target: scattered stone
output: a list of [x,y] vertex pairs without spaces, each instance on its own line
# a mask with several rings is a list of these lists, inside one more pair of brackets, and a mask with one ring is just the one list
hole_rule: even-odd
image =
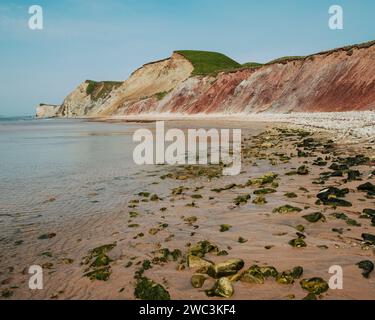
[[234,200],[235,205],[237,205],[237,206],[242,204],[246,204],[251,197],[248,193],[247,195],[243,195],[237,196]]
[[321,221],[325,222],[326,220],[325,216],[320,212],[315,212],[317,213],[314,213],[302,216],[303,218],[309,222],[314,223],[315,223],[321,220]]
[[41,240],[45,240],[54,238],[56,235],[56,233],[50,233],[48,234],[44,234],[39,236],[38,239]]
[[300,281],[300,284],[303,289],[315,295],[319,295],[327,291],[328,291],[329,287],[327,282],[321,278],[317,277],[313,277],[315,278],[308,279],[304,279]]
[[243,244],[247,242],[248,242],[248,240],[243,238],[244,237],[239,237],[238,242],[242,244]]
[[229,279],[224,277],[216,281],[216,282],[212,289],[208,290],[205,291],[208,297],[218,297],[229,298],[234,294],[234,290],[232,285]]
[[161,285],[156,283],[150,279],[143,277],[137,282],[137,284],[134,292],[134,296],[139,299],[144,300],[170,300],[170,295],[166,289]]
[[305,231],[305,227],[302,225],[298,225],[294,228],[300,232],[304,232]]
[[235,274],[244,267],[244,261],[241,259],[231,259],[224,262],[208,266],[207,274],[212,277],[217,279],[218,278],[229,276]]
[[293,192],[287,192],[289,193],[285,193],[284,196],[288,198],[297,198],[298,197],[297,194],[296,194]]
[[363,272],[362,274],[364,278],[369,278],[369,277],[371,273],[374,269],[374,264],[370,261],[369,260],[365,260],[358,263],[357,264],[358,267],[363,270]]
[[264,195],[260,195],[258,196],[251,202],[257,205],[263,205],[267,203],[267,201]]
[[349,193],[349,189],[346,188],[341,190],[335,187],[329,187],[322,190],[317,194],[317,197],[324,205],[339,206],[349,207],[353,205],[352,204],[346,200],[340,199],[339,198],[345,197],[346,194]]
[[361,191],[365,191],[370,196],[374,196],[375,194],[375,184],[374,186],[371,182],[367,182],[357,187],[357,190]]
[[299,237],[300,238],[293,239],[288,242],[290,246],[291,245],[293,247],[299,248],[306,247],[307,245],[303,239]]
[[264,189],[259,189],[254,191],[254,194],[257,195],[262,195],[269,194],[277,192],[278,191],[272,188],[262,188]]
[[224,232],[229,231],[232,227],[233,226],[226,224],[224,224],[220,226],[220,232]]
[[273,213],[280,213],[282,214],[294,212],[300,212],[303,210],[297,207],[294,207],[290,205],[285,205],[278,208],[275,208],[273,211]]
[[375,245],[375,235],[364,233],[362,235],[363,240],[367,243],[369,243],[373,245]]
[[196,256],[192,255],[188,255],[187,258],[187,263],[190,268],[202,270],[206,270],[213,264],[212,262]]
[[203,274],[193,274],[191,278],[191,283],[194,288],[202,288],[204,284],[204,283],[207,279],[207,276]]
[[295,280],[300,278],[302,276],[303,272],[303,268],[299,266],[297,266],[291,270],[285,271],[277,275],[276,280],[279,284],[283,284],[287,285],[289,284],[293,284]]
[[300,175],[308,175],[309,173],[308,167],[304,165],[300,167],[297,170],[297,174]]

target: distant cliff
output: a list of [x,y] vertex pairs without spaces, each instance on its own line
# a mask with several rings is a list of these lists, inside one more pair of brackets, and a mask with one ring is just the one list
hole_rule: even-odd
[[137,70],[125,82],[102,82],[86,81],[71,93],[58,108],[51,109],[48,105],[43,113],[43,106],[38,106],[38,116],[78,117],[115,116],[154,113],[183,113],[188,114],[209,113],[241,113],[270,112],[275,113],[296,112],[368,110],[375,110],[375,41],[367,43],[340,48],[303,57],[284,57],[263,65],[252,63],[241,65],[226,56],[217,53],[196,51],[177,51],[168,59],[147,64]]

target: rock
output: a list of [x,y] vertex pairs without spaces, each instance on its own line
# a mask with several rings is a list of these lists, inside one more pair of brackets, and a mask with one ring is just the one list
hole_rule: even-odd
[[327,282],[321,278],[317,277],[313,277],[315,278],[308,279],[304,279],[300,281],[300,284],[303,289],[308,291],[309,292],[316,295],[319,295],[327,291],[328,291],[329,287]]
[[373,209],[368,208],[363,210],[363,214],[370,218],[375,217],[375,210]]
[[364,271],[362,274],[364,278],[369,278],[370,274],[374,269],[374,265],[371,261],[367,260],[363,261],[362,261],[358,263],[357,262],[357,266]]
[[231,259],[224,262],[212,265],[209,266],[207,272],[208,275],[214,278],[219,278],[229,276],[235,274],[240,270],[242,269],[244,265],[244,261],[241,259]]
[[293,284],[294,282],[294,280],[298,279],[302,276],[303,272],[303,268],[299,266],[295,267],[291,270],[285,271],[277,275],[276,280],[278,283],[283,284]]
[[220,232],[224,232],[229,231],[232,227],[233,226],[226,224],[224,224],[220,226]]
[[321,221],[325,222],[326,220],[324,215],[320,212],[315,212],[317,213],[314,213],[302,216],[305,219],[309,222],[314,223],[315,223],[321,220]]
[[357,170],[349,170],[347,173],[347,180],[349,181],[353,181],[357,180],[361,177],[361,173]]
[[371,182],[367,182],[367,183],[359,185],[357,188],[357,190],[361,191],[365,191],[368,192],[368,195],[375,195],[375,184],[374,186]]
[[247,195],[243,195],[237,196],[234,200],[235,205],[237,205],[237,206],[242,204],[246,204],[251,197],[249,194],[245,194]]
[[288,198],[297,198],[297,194],[296,194],[293,192],[287,192],[289,193],[285,193],[284,196]]
[[346,194],[349,193],[349,189],[346,188],[341,190],[335,187],[329,187],[327,188],[322,190],[317,194],[317,198],[325,205],[339,206],[348,207],[352,206],[352,204],[346,200],[340,199],[339,198],[345,197]]
[[302,225],[298,225],[294,228],[300,232],[304,232],[305,231],[305,227]]
[[308,293],[307,296],[304,297],[303,300],[317,300],[317,298],[315,294],[313,293]]
[[205,254],[210,253],[219,252],[219,250],[217,246],[213,244],[206,240],[198,242],[195,246],[194,246],[190,248],[188,253],[195,256],[200,257],[204,257]]
[[203,274],[193,274],[191,278],[191,283],[194,288],[202,288],[203,285],[207,278],[207,276]]
[[54,238],[56,235],[56,233],[50,233],[48,234],[44,234],[39,236],[38,239],[41,240],[45,240]]
[[307,166],[304,165],[300,167],[297,170],[297,174],[300,175],[307,175],[309,174],[309,170],[308,170]]
[[218,297],[229,298],[234,294],[234,290],[232,284],[229,280],[228,278],[223,277],[216,281],[216,282],[213,288],[205,291],[208,297]]
[[272,188],[262,188],[264,189],[259,189],[254,191],[255,196],[256,195],[260,195],[269,194],[277,192],[278,191]]
[[318,193],[317,198],[318,198],[323,201],[326,200],[328,200],[331,196],[340,197],[345,197],[345,195],[349,193],[349,189],[346,188],[341,190],[335,187],[329,187],[322,190]]
[[106,266],[98,269],[96,269],[85,274],[83,275],[87,277],[88,277],[92,280],[107,281],[109,278],[111,273],[111,269],[110,266]]
[[190,268],[203,270],[207,270],[213,263],[209,261],[193,255],[188,255],[187,260],[188,265]]
[[299,237],[300,238],[293,239],[288,242],[292,247],[303,248],[301,247],[306,247],[307,245],[303,239]]
[[162,285],[158,284],[151,280],[147,278],[144,277],[139,280],[137,284],[134,292],[134,296],[139,299],[146,300],[170,300],[170,296],[168,292]]
[[362,235],[363,240],[367,243],[369,243],[373,245],[375,245],[375,235],[364,233]]
[[272,266],[262,266],[254,265],[249,268],[249,269],[242,273],[240,280],[244,282],[256,284],[263,284],[265,279],[271,277],[277,277],[278,273],[278,271]]
[[263,205],[267,203],[266,198],[265,199],[264,195],[261,195],[257,197],[251,202],[257,205]]
[[282,213],[282,214],[294,212],[300,212],[303,210],[297,207],[294,207],[290,205],[285,205],[278,208],[275,208],[273,211],[273,213]]
[[239,237],[238,242],[242,244],[243,244],[247,242],[248,242],[248,240],[243,238],[244,237]]
[[267,173],[261,177],[253,179],[251,179],[247,182],[247,186],[249,186],[256,185],[261,186],[272,183],[278,176],[276,173]]

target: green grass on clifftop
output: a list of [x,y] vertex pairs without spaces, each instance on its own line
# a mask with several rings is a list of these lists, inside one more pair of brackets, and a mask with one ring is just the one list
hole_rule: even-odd
[[104,81],[98,82],[91,80],[85,80],[88,85],[86,89],[86,94],[91,96],[91,98],[95,101],[106,98],[110,93],[113,90],[119,87],[123,82],[113,81]]
[[176,51],[176,53],[180,54],[192,63],[194,67],[194,71],[192,73],[193,76],[198,75],[214,75],[221,71],[224,71],[243,67],[242,65],[221,53],[204,51],[184,50]]

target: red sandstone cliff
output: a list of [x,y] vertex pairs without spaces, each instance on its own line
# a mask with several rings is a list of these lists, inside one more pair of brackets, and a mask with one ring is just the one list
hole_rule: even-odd
[[[362,45],[342,48],[320,53],[299,59],[271,63],[258,68],[246,68],[235,71],[222,72],[215,76],[189,76],[192,70],[182,57],[174,58],[173,69],[170,69],[170,63],[155,64],[155,70],[158,76],[146,77],[143,74],[142,79],[135,79],[133,74],[130,83],[137,83],[137,95],[130,99],[125,95],[129,81],[125,81],[121,87],[114,90],[105,105],[99,107],[95,113],[86,113],[92,116],[128,115],[154,113],[183,113],[188,114],[209,113],[241,113],[270,112],[274,113],[297,112],[368,110],[375,110],[375,42]],[[162,74],[168,74],[168,78],[177,79],[174,86],[168,83],[167,90],[162,95],[154,94],[158,89],[149,93],[150,86],[158,87],[156,82]],[[152,67],[146,65],[149,74],[153,72]],[[179,72],[179,63],[183,71]],[[136,73],[142,74],[142,69]],[[84,110],[80,114],[85,115]]]

